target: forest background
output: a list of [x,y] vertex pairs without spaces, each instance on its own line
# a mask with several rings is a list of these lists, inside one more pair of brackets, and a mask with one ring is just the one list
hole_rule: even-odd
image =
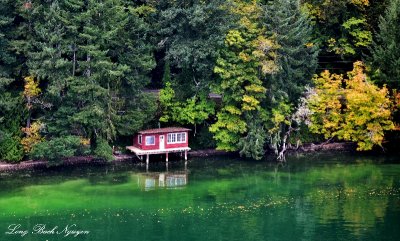
[[0,160],[19,162],[27,158],[42,159],[56,162],[67,156],[90,155],[109,160],[113,159],[113,146],[131,145],[132,137],[138,130],[179,125],[192,128],[191,146],[196,149],[213,148],[228,151],[236,151],[247,158],[262,159],[268,152],[282,160],[288,148],[306,143],[330,140],[355,142],[359,151],[382,147],[386,142],[399,143],[399,135],[400,81],[400,0],[286,0],[272,1],[250,0],[151,0],[145,1],[109,0],[0,0]]

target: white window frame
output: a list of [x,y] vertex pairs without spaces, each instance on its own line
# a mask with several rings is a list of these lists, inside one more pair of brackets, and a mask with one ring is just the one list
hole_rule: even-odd
[[140,144],[142,144],[142,139],[143,139],[141,134],[139,135],[138,136],[138,144],[142,145]]
[[[155,136],[154,135],[152,136],[145,136],[145,144],[146,146],[155,145],[156,139],[155,141]],[[147,140],[149,139],[147,138],[153,138],[154,142],[151,144],[152,143],[149,144]]]
[[[167,144],[171,144],[186,143],[187,137],[186,132],[181,132],[177,133],[168,133],[167,136]],[[178,140],[178,133],[181,137],[179,142]],[[184,137],[183,140],[184,139],[182,142],[182,136]]]

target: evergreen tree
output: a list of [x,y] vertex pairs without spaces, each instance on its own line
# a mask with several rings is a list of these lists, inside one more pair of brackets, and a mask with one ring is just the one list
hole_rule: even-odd
[[66,135],[66,136],[54,138],[50,140],[38,143],[29,154],[30,158],[37,159],[45,160],[49,161],[50,165],[62,163],[63,158],[75,156],[84,154],[85,150],[81,143],[81,139],[76,136]]
[[117,112],[116,120],[117,134],[124,136],[131,136],[154,118],[157,107],[157,103],[155,97],[151,94],[143,92],[144,87],[150,83],[150,73],[155,66],[155,60],[153,54],[155,48],[152,37],[151,15],[156,11],[151,5],[137,3],[125,0],[122,5],[128,10],[127,18],[122,31],[115,34],[117,38],[109,53],[114,60],[128,67],[120,81],[120,85],[116,87],[115,93],[117,98],[114,102],[114,107]]
[[400,89],[400,14],[400,0],[391,0],[385,13],[380,19],[379,24],[379,31],[374,42],[371,50],[372,56],[370,59],[374,72],[374,76],[378,80],[380,84],[386,84],[392,88]]
[[21,127],[24,110],[22,103],[22,99],[16,84],[14,83],[15,77],[12,70],[16,67],[16,55],[12,47],[13,33],[15,29],[14,20],[14,1],[6,0],[0,0],[0,160],[15,162],[21,161],[24,155],[22,146],[20,142],[22,135]]
[[14,52],[16,56],[17,61],[17,65],[15,69],[15,73],[17,80],[26,77],[30,75],[28,68],[27,62],[28,56],[31,52],[35,50],[35,41],[33,41],[35,36],[35,32],[34,27],[37,20],[41,19],[41,12],[36,11],[37,7],[38,7],[43,3],[23,0],[17,0],[13,2],[14,6],[14,11],[15,15],[14,20],[12,33],[13,35],[12,41],[10,43]]
[[13,16],[12,17],[13,8],[12,1],[8,0],[0,0],[0,59],[0,92],[6,86],[12,82],[12,78],[10,78],[12,65],[15,61],[15,57],[11,51],[10,41],[12,28]]
[[248,115],[246,119],[247,127],[248,131],[244,137],[239,140],[238,145],[239,152],[241,156],[244,156],[258,160],[263,159],[265,152],[265,146],[267,138],[267,132],[264,124],[262,120],[258,116]]
[[21,128],[24,115],[25,117],[24,108],[21,96],[16,95],[9,91],[0,93],[0,160],[15,162],[21,161],[24,155],[23,147],[20,142],[21,142],[22,133]]
[[114,42],[119,41],[118,33],[124,31],[124,24],[127,18],[127,14],[119,1],[107,0],[101,1],[89,0],[84,7],[85,11],[82,15],[82,31],[78,33],[79,38],[78,47],[78,63],[77,76],[71,79],[66,96],[66,105],[62,107],[73,108],[68,119],[71,129],[75,126],[75,130],[81,135],[90,138],[92,148],[95,149],[97,145],[97,139],[105,139],[109,141],[115,138],[116,134],[115,124],[116,112],[112,102],[122,77],[125,74],[129,67],[123,64],[113,61],[109,53]]
[[[38,17],[32,22],[33,34],[29,39],[34,47],[27,54],[29,71],[47,85],[46,93],[42,99],[42,104],[49,108],[41,110],[46,112],[45,120],[49,133],[49,138],[72,134],[85,138],[90,138],[92,148],[96,154],[109,150],[104,140],[109,141],[115,140],[118,131],[118,135],[131,135],[143,126],[145,122],[149,120],[155,111],[154,99],[144,95],[141,91],[148,82],[147,74],[154,66],[154,61],[152,57],[152,47],[147,35],[149,27],[143,19],[142,13],[131,2],[115,0],[93,1],[66,0],[40,4],[32,10]],[[101,141],[100,146],[104,150],[99,153],[97,140]]]
[[62,102],[63,96],[68,86],[68,82],[77,75],[77,58],[78,30],[81,26],[82,10],[84,7],[84,2],[77,0],[67,0],[63,1],[53,1],[36,6],[31,10],[37,15],[33,23],[34,35],[26,41],[32,42],[35,47],[27,53],[27,64],[30,73],[41,81],[46,81],[48,85],[47,88],[48,96],[53,103],[58,103]]
[[295,105],[296,105],[306,85],[311,84],[311,79],[317,67],[317,57],[318,53],[316,45],[312,43],[312,30],[309,19],[300,11],[300,0],[283,0],[281,1],[275,1],[271,4],[265,7],[264,19],[268,35],[276,40],[279,47],[277,51],[278,54],[277,59],[278,71],[268,76],[267,82],[268,93],[271,99],[279,100],[284,99]]
[[[296,125],[291,119],[292,113],[299,102],[299,100],[304,91],[306,86],[311,83],[311,79],[317,66],[317,60],[318,50],[316,45],[312,41],[312,30],[310,22],[307,16],[301,12],[299,0],[285,0],[281,1],[274,1],[264,7],[264,21],[268,37],[275,39],[279,47],[277,50],[277,59],[278,71],[266,76],[267,97],[263,104],[264,109],[268,115],[266,124],[268,131],[268,144],[277,154],[285,151],[287,139],[293,130],[292,125]],[[279,154],[278,158],[283,158],[283,154]]]
[[[194,125],[194,134],[196,134],[196,126],[202,123],[209,118],[210,114],[214,113],[214,105],[207,99],[214,76],[213,71],[214,66],[219,53],[218,50],[224,43],[224,37],[230,25],[231,16],[228,11],[229,1],[216,0],[210,1],[211,0],[203,1],[197,0],[181,2],[164,0],[158,2],[156,6],[158,10],[157,20],[159,28],[158,33],[159,40],[157,46],[160,51],[165,51],[164,66],[165,72],[163,82],[166,86],[161,93],[167,93],[171,87],[174,92],[174,96],[170,99],[166,98],[159,98],[168,101],[161,101],[161,107],[163,111],[160,121],[177,123],[189,125]],[[172,108],[165,108],[169,106]]]
[[170,66],[170,62],[168,59],[165,61],[164,70],[162,82],[166,84],[171,82],[171,77]]
[[[13,11],[13,6],[12,1],[6,0],[0,0],[0,100],[0,112],[2,112],[7,108],[6,103],[5,96],[7,88],[13,80],[11,76],[12,68],[15,61],[15,57],[11,50],[11,46],[10,44],[13,18],[11,14]],[[0,114],[0,125],[4,120],[4,116]]]
[[166,57],[170,62],[171,67],[174,69],[175,83],[173,85],[177,94],[183,101],[194,96],[197,92],[204,92],[209,93],[213,74],[213,70],[218,53],[218,49],[223,46],[224,36],[230,25],[231,16],[228,13],[227,6],[229,2],[221,0],[210,0],[204,1],[200,0],[184,1],[186,2],[162,0],[156,4],[159,11],[158,16],[159,31],[158,32],[160,40],[158,44],[158,48],[164,48],[166,52]]

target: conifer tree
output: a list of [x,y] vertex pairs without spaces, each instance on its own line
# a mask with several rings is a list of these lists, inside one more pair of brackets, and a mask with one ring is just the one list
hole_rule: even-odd
[[147,4],[124,0],[123,5],[128,12],[126,18],[122,31],[115,33],[117,38],[110,50],[109,55],[119,63],[127,67],[125,73],[121,79],[119,86],[116,86],[118,101],[114,101],[114,107],[117,111],[116,119],[117,133],[122,136],[131,136],[144,126],[148,122],[152,120],[157,107],[155,98],[153,95],[143,92],[143,88],[150,83],[150,73],[155,66],[155,60],[153,54],[154,48],[154,42],[152,38],[152,21],[151,17],[155,11],[153,7]]
[[246,115],[246,119],[247,127],[248,131],[245,136],[240,139],[238,143],[238,147],[240,155],[259,160],[263,158],[265,154],[265,146],[267,138],[267,131],[265,125],[263,121],[260,117],[253,113],[253,114]]
[[82,32],[79,33],[79,42],[78,47],[80,50],[78,54],[79,76],[73,78],[69,86],[68,97],[76,109],[70,117],[70,122],[80,127],[84,134],[91,139],[91,145],[94,149],[97,143],[97,139],[102,139],[111,140],[115,138],[116,133],[114,120],[116,113],[112,103],[112,99],[115,95],[115,90],[128,67],[119,63],[113,62],[109,54],[111,45],[118,39],[117,33],[123,30],[123,25],[126,20],[126,15],[121,4],[117,1],[108,0],[102,1],[89,0],[85,6],[86,10],[82,15]]
[[[265,111],[268,115],[268,119],[266,123],[268,131],[268,143],[270,148],[274,150],[276,154],[284,152],[287,145],[286,141],[293,130],[292,125],[296,125],[291,119],[295,108],[298,104],[299,100],[307,85],[311,83],[312,76],[317,66],[317,59],[318,51],[317,47],[312,41],[312,30],[310,22],[307,16],[301,12],[299,0],[284,0],[280,1],[274,1],[264,7],[264,22],[268,37],[273,39],[278,43],[277,56],[277,61],[278,71],[271,74],[266,75],[267,97],[263,105]],[[283,154],[279,154],[277,158],[284,158]]]
[[16,55],[12,48],[13,34],[15,29],[14,20],[15,17],[14,12],[14,1],[8,0],[0,0],[0,160],[3,160],[11,162],[19,162],[23,157],[23,148],[20,142],[22,134],[21,128],[22,120],[24,114],[22,102],[22,98],[14,81],[15,77],[12,70],[17,66],[16,59]]
[[21,80],[25,77],[30,75],[27,63],[28,59],[28,55],[33,51],[35,51],[35,43],[34,39],[35,35],[35,31],[34,27],[37,20],[41,19],[40,12],[36,11],[37,7],[39,7],[42,3],[23,0],[17,0],[13,2],[14,8],[14,20],[12,33],[13,37],[10,43],[17,60],[17,65],[15,69],[16,77],[21,79]]
[[183,101],[194,96],[197,92],[204,92],[209,93],[212,80],[213,72],[215,61],[218,56],[218,49],[223,46],[224,36],[231,24],[230,24],[232,17],[228,13],[229,1],[217,0],[198,0],[181,2],[177,1],[162,0],[157,2],[159,29],[158,34],[160,38],[158,45],[159,48],[164,48],[166,52],[166,58],[170,61],[170,65],[174,68],[176,78],[173,79],[177,96],[181,96]]
[[304,91],[305,86],[311,83],[311,79],[317,66],[317,54],[318,56],[317,46],[312,43],[312,30],[309,19],[300,11],[300,0],[283,0],[281,1],[275,1],[265,7],[264,18],[267,33],[271,38],[275,38],[279,47],[277,51],[277,63],[279,70],[268,76],[267,88],[271,99],[279,100],[284,99],[295,105],[296,105],[301,95]]
[[371,51],[372,57],[370,58],[374,73],[374,77],[378,80],[380,84],[386,84],[392,88],[400,89],[400,18],[400,0],[391,0],[384,15],[380,17],[379,26],[379,30],[376,37],[376,41],[374,41]]
[[219,54],[219,50],[224,43],[224,37],[231,24],[232,15],[229,14],[228,7],[231,1],[213,0],[202,1],[198,0],[181,2],[175,1],[161,0],[155,5],[158,9],[157,20],[159,28],[157,32],[159,39],[157,46],[159,51],[164,51],[166,55],[164,59],[166,73],[163,82],[165,86],[163,93],[170,92],[168,88],[172,88],[174,92],[174,96],[169,100],[174,102],[170,103],[174,108],[164,108],[169,103],[163,102],[160,103],[163,111],[160,121],[165,122],[173,122],[193,126],[195,135],[198,124],[204,123],[214,111],[214,105],[207,98],[215,77],[213,71],[217,58]]
[[11,36],[10,36],[12,28],[13,17],[11,13],[13,12],[13,8],[12,1],[6,0],[0,0],[0,59],[0,91],[11,82],[13,78],[10,78],[12,64],[16,61],[11,51],[10,40]]
[[83,2],[78,0],[66,0],[64,1],[53,1],[48,3],[44,3],[33,7],[32,11],[37,15],[33,24],[34,34],[28,41],[32,43],[36,47],[27,53],[28,60],[27,64],[30,73],[41,81],[46,81],[48,85],[47,91],[52,102],[57,103],[61,102],[63,96],[68,86],[68,82],[77,75],[77,63],[78,59],[77,52],[77,45],[79,40],[78,35],[78,30],[81,25],[80,19],[82,16],[81,10],[84,6]]
[[[142,16],[143,12],[138,10],[135,5],[128,1],[112,0],[95,1],[91,0],[84,2],[77,0],[66,0],[39,4],[31,9],[37,17],[32,23],[33,33],[29,40],[33,46],[27,54],[29,71],[40,78],[47,85],[46,94],[43,98],[49,108],[44,110],[47,114],[44,121],[50,134],[48,138],[59,137],[72,134],[85,138],[90,138],[94,153],[104,153],[110,150],[105,143],[115,140],[117,133],[121,135],[131,135],[140,128],[148,120],[155,110],[154,101],[140,92],[149,79],[146,75],[154,66],[154,61],[152,57],[152,47],[147,35],[149,28]],[[111,155],[104,155],[108,160]]]

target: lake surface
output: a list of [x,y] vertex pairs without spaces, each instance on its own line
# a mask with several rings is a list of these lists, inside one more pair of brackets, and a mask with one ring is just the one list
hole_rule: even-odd
[[[365,156],[342,154],[320,154],[311,156],[289,157],[286,165],[231,158],[191,159],[185,168],[184,162],[169,163],[168,172],[164,163],[151,163],[149,170],[143,165],[123,164],[108,166],[58,168],[45,171],[30,171],[0,174],[0,240],[33,240],[37,241],[74,240],[118,241],[127,240],[213,240],[325,240],[400,240],[400,163],[400,157]],[[90,231],[78,235],[71,233],[67,236],[67,231]]]

